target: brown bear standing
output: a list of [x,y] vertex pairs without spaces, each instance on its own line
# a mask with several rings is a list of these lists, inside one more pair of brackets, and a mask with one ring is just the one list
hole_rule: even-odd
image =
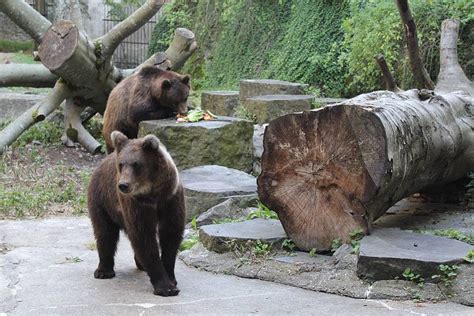
[[[119,230],[123,229],[131,242],[134,251],[137,268],[147,272],[154,288],[154,294],[164,296],[173,296],[179,293],[174,271],[177,252],[183,236],[185,220],[184,193],[175,164],[156,136],[148,135],[143,138],[129,140],[122,132],[114,131],[110,136],[116,151],[106,157],[93,173],[88,190],[88,206],[96,240],[100,263],[94,273],[95,278],[104,279],[114,277],[114,257],[119,237]],[[159,246],[157,241],[158,232]]]
[[103,137],[104,137],[108,153],[113,152],[113,146],[110,135],[115,130],[120,131],[129,138],[136,138],[138,133],[138,125],[140,121],[172,117],[175,113],[182,114],[187,113],[187,106],[186,104],[190,88],[190,77],[187,75],[181,75],[175,72],[162,70],[156,67],[144,67],[138,73],[128,77],[119,83],[112,91],[109,97],[104,115]]

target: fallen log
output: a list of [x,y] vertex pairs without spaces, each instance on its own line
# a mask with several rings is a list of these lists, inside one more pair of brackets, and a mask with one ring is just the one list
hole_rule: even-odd
[[474,169],[474,98],[466,92],[438,93],[427,94],[425,90],[411,90],[400,93],[381,91],[364,94],[344,102],[317,110],[286,115],[278,118],[270,123],[264,135],[264,150],[262,158],[262,172],[258,179],[258,193],[262,202],[277,213],[288,235],[301,250],[329,250],[333,240],[339,238],[348,243],[351,232],[361,229],[368,234],[372,222],[384,214],[387,209],[401,199],[412,194],[451,182],[464,176]]

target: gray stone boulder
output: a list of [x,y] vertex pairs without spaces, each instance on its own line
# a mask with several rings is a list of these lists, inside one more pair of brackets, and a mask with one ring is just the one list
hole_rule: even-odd
[[261,124],[263,123],[267,123],[276,118],[283,115],[296,112],[309,111],[311,108],[312,101],[314,97],[310,95],[263,95],[254,97],[248,98],[243,102],[244,107],[255,117],[257,123]]
[[258,218],[241,222],[233,223],[217,224],[202,226],[199,230],[199,239],[208,250],[220,253],[225,252],[230,250],[230,243],[245,243],[249,241],[254,242],[259,241],[273,245],[276,247],[281,246],[283,240],[287,238],[286,234],[279,220],[262,219]]
[[14,119],[30,108],[34,105],[41,100],[47,96],[43,94],[33,94],[11,93],[0,93],[0,123],[9,120]]
[[291,82],[278,80],[266,79],[261,80],[257,79],[250,79],[246,80],[240,80],[239,96],[240,102],[242,105],[246,99],[251,98],[256,96],[269,95],[279,95],[283,94],[298,95],[304,94],[304,91],[307,86],[306,84],[293,83]]
[[204,91],[201,95],[201,107],[203,110],[207,110],[216,115],[230,116],[234,116],[235,110],[239,103],[239,91]]
[[255,126],[254,124],[253,143],[253,169],[252,173],[255,174],[260,174],[261,172],[261,159],[263,152],[263,139],[265,130],[268,125],[269,124],[256,124]]
[[207,225],[215,223],[216,221],[227,220],[243,220],[249,215],[252,210],[257,209],[251,206],[258,205],[258,200],[257,196],[252,194],[247,196],[239,197],[232,197],[228,199],[223,202],[212,207],[205,212],[200,215],[196,220],[196,224],[199,226]]
[[426,281],[430,281],[432,275],[439,274],[439,265],[444,264],[456,264],[464,261],[463,259],[474,246],[455,240],[437,236],[409,232],[393,228],[375,229],[372,235],[366,236],[361,240],[360,247],[360,251],[357,266],[357,273],[359,277],[371,280],[376,280],[393,279],[396,277],[402,277],[403,271],[407,268],[422,276]]
[[219,165],[249,172],[252,168],[252,148],[253,126],[252,122],[235,118],[227,117],[218,117],[218,119],[209,121],[203,121],[192,123],[176,123],[175,119],[169,119],[146,121],[140,122],[139,133],[139,138],[148,134],[153,134],[157,136],[166,147],[180,170],[202,165]]
[[256,199],[257,191],[256,178],[244,172],[226,167],[214,165],[206,165],[184,170],[180,174],[185,190],[185,196],[187,212],[186,220],[190,221],[193,217],[205,212],[214,206],[219,204],[231,198],[235,200],[236,204],[238,200],[247,201]]

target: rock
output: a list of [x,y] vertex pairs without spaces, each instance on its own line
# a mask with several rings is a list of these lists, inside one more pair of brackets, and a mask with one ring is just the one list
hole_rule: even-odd
[[356,255],[352,253],[352,248],[349,244],[344,244],[338,248],[334,253],[333,256],[335,265],[337,270],[346,269],[354,269],[357,265],[357,255]]
[[361,240],[359,257],[357,267],[357,273],[360,277],[372,280],[377,280],[392,279],[396,277],[401,277],[405,269],[409,268],[429,281],[431,280],[431,276],[439,273],[439,264],[456,264],[462,262],[467,253],[474,247],[459,241],[442,237],[410,232],[392,228],[374,230],[371,236],[366,236]]
[[187,212],[186,220],[190,220],[195,216],[205,212],[214,206],[221,203],[230,198],[237,200],[247,200],[256,199],[257,193],[256,178],[244,172],[226,167],[214,165],[196,167],[182,171],[180,174],[185,190],[185,196]]
[[230,116],[234,116],[235,110],[239,103],[239,91],[204,91],[201,95],[201,106],[203,110],[207,110],[216,115]]
[[176,119],[167,119],[140,122],[139,137],[149,134],[153,134],[157,136],[166,147],[180,170],[202,165],[219,165],[249,172],[252,168],[252,146],[253,124],[249,121],[228,117],[218,117],[217,120],[194,122],[196,123],[176,123]]
[[255,206],[258,202],[258,198],[254,194],[249,196],[237,197],[233,197],[228,199],[221,203],[212,207],[205,212],[200,215],[196,220],[197,225],[200,226],[212,224],[216,221],[227,219],[245,219],[248,214],[250,213],[253,208],[249,208],[249,206]]
[[331,256],[319,255],[319,254],[313,257],[309,256],[307,252],[296,251],[290,256],[280,256],[270,259],[275,261],[290,264],[294,264],[299,266],[303,266],[310,267],[319,266],[322,264],[329,264],[331,260]]
[[274,80],[269,79],[259,80],[252,79],[248,80],[240,80],[239,96],[240,102],[242,105],[246,99],[257,96],[268,95],[279,95],[283,94],[298,95],[304,94],[304,89],[308,86],[305,84],[293,83],[288,81]]
[[425,300],[440,301],[444,299],[442,292],[440,290],[436,284],[425,283],[422,288],[413,282],[402,280],[381,280],[373,283],[369,288],[367,292],[367,299],[387,299],[408,300],[412,299]]
[[474,306],[474,263],[469,265],[460,265],[456,278],[451,289],[452,295],[452,301],[465,305]]
[[199,239],[207,249],[219,253],[229,251],[229,243],[234,242],[239,243],[244,243],[248,241],[260,241],[266,243],[272,244],[276,246],[281,244],[287,237],[285,232],[279,220],[265,219],[256,218],[256,219],[235,223],[218,224],[202,226],[199,231]]
[[43,94],[33,94],[11,93],[0,93],[0,122],[8,121],[9,120],[14,119],[30,108],[35,104],[47,96]]
[[252,174],[257,175],[261,174],[261,159],[263,152],[263,139],[265,130],[268,125],[269,124],[256,124],[255,126],[254,124],[253,143],[253,167]]
[[311,110],[312,101],[315,97],[308,95],[264,95],[248,98],[243,102],[244,107],[252,114],[255,116],[257,123],[266,123],[280,116],[291,113]]

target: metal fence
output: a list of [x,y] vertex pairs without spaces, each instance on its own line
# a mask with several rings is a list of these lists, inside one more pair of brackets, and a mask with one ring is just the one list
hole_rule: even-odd
[[[151,38],[154,27],[156,23],[156,17],[153,17],[143,26],[136,32],[125,39],[118,47],[114,55],[114,62],[117,67],[124,68],[134,68],[144,61],[148,56],[148,44]],[[111,7],[106,5],[105,7],[103,20],[104,24],[104,32],[107,32],[122,20],[121,17],[131,15],[138,7],[128,6],[121,8],[122,11],[120,15]]]
[[52,20],[53,9],[54,5],[54,0],[27,0],[26,2],[29,4],[44,16],[50,20]]

